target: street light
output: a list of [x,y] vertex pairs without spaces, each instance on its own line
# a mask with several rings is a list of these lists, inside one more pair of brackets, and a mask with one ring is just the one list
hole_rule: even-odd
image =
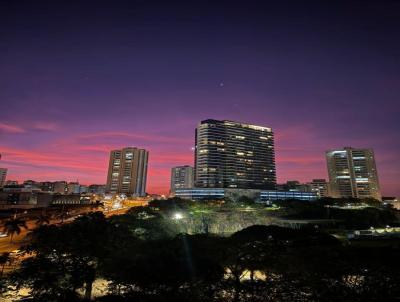
[[180,213],[176,213],[173,215],[173,219],[178,220],[182,219],[183,217],[184,216]]

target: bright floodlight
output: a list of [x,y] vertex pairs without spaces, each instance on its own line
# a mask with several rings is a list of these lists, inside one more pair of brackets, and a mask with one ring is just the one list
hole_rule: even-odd
[[175,213],[173,217],[174,219],[179,220],[183,218],[183,215],[180,213]]

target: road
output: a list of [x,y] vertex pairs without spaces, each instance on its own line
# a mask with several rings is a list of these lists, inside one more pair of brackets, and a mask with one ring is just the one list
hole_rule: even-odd
[[[0,253],[11,252],[19,249],[22,245],[27,244],[29,240],[26,236],[27,234],[37,227],[37,226],[34,220],[27,220],[26,222],[29,229],[22,229],[20,234],[14,235],[12,243],[10,240],[10,236],[6,237],[0,238]],[[145,202],[137,202],[129,204],[129,206],[120,208],[107,210],[100,209],[106,217],[110,217],[114,215],[118,215],[125,214],[131,207],[142,206],[148,204]],[[68,223],[73,221],[80,215],[86,214],[91,212],[94,210],[83,209],[85,210],[79,210],[73,213],[69,217],[64,220],[64,223]],[[60,219],[51,219],[49,224],[61,224]]]

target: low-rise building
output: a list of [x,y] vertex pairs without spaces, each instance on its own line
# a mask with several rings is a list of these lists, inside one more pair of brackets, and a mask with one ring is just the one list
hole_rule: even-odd
[[55,183],[54,181],[53,188],[53,192],[56,193],[62,194],[66,193],[67,189],[67,185],[66,181],[56,181]]
[[296,180],[290,180],[283,184],[277,184],[276,189],[279,191],[288,191],[307,192],[311,192],[311,188],[309,184],[303,184]]
[[385,196],[383,197],[382,198],[382,203],[385,205],[389,205],[393,206],[393,208],[400,210],[400,200],[396,197],[390,196],[392,197]]
[[6,180],[5,182],[5,186],[10,186],[17,185],[19,184],[17,180]]
[[80,192],[80,184],[77,182],[70,182],[67,184],[67,188],[66,193],[69,194],[79,194]]
[[171,170],[171,178],[170,191],[172,195],[173,195],[176,189],[186,189],[193,188],[194,184],[194,168],[190,166],[186,165],[185,166],[181,166],[173,167]]
[[290,191],[282,191],[270,190],[268,191],[262,191],[260,194],[260,203],[263,203],[270,204],[274,201],[281,200],[292,200],[313,201],[318,199],[318,195],[314,192],[310,192]]
[[310,186],[311,190],[311,192],[315,192],[316,193],[318,197],[322,198],[323,197],[329,197],[329,186],[328,182],[324,179],[313,179],[308,185]]
[[174,196],[191,200],[214,199],[229,199],[235,202],[239,202],[244,198],[252,200],[255,202],[268,204],[273,201],[278,200],[285,200],[294,199],[308,201],[312,201],[318,199],[317,193],[313,192],[288,191],[268,190],[244,189],[216,188],[194,188],[190,189],[177,189]]
[[106,186],[105,185],[93,184],[91,185],[89,185],[88,190],[89,193],[103,195],[101,194],[105,194],[106,188]]

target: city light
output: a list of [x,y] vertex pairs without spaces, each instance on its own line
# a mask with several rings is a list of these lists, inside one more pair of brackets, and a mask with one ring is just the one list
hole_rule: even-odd
[[183,215],[180,213],[176,213],[173,215],[173,219],[178,220],[183,219]]

